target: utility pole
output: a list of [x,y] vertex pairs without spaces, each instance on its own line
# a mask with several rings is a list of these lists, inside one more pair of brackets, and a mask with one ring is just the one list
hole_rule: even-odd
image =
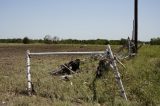
[[139,52],[138,51],[137,49],[138,47],[138,0],[134,0],[134,39],[135,49],[135,53]]

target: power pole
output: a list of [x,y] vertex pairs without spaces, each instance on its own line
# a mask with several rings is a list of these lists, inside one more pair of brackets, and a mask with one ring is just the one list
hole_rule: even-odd
[[134,39],[135,49],[135,53],[139,52],[138,51],[137,49],[138,47],[138,0],[134,0]]

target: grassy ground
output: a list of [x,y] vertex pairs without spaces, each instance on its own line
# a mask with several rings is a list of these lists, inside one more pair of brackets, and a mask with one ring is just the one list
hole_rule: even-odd
[[143,46],[139,51],[138,55],[132,59],[123,61],[127,68],[123,69],[120,65],[119,67],[123,83],[126,90],[127,96],[129,100],[127,102],[119,96],[119,90],[115,81],[114,76],[111,69],[105,73],[101,79],[95,80],[95,73],[97,66],[98,61],[88,60],[83,63],[81,63],[80,68],[81,72],[75,75],[68,81],[64,81],[57,77],[49,75],[49,71],[50,72],[55,69],[61,64],[76,58],[84,59],[88,56],[38,56],[31,57],[31,65],[32,79],[36,93],[37,94],[31,97],[26,95],[26,89],[27,85],[25,68],[26,63],[25,58],[25,52],[28,48],[31,52],[50,51],[83,51],[104,50],[106,46],[87,45],[89,46],[73,45],[16,45],[0,44],[0,106],[22,106],[45,106],[81,106],[97,106],[116,105],[120,106],[126,105],[130,106],[153,105],[160,105],[160,52],[160,46]]

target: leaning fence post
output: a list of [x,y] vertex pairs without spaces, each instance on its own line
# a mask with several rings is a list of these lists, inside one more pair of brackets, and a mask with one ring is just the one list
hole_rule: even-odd
[[26,52],[27,66],[26,65],[27,69],[26,67],[27,80],[28,85],[27,89],[28,91],[28,95],[31,96],[32,94],[32,88],[31,79],[30,66],[30,51],[28,49]]
[[108,45],[108,49],[110,58],[111,60],[111,64],[110,62],[112,69],[113,67],[113,71],[115,75],[115,78],[121,91],[121,93],[120,93],[122,97],[126,98],[124,99],[127,100],[127,97],[123,86],[122,81],[120,77],[120,73],[119,73],[118,69],[115,58],[112,52],[110,45]]

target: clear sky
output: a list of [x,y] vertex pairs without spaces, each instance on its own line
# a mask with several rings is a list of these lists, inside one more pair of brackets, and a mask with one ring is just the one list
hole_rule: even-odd
[[[22,38],[26,36],[30,38],[44,38],[44,36],[48,34],[52,36],[57,36],[66,39],[70,38],[75,39],[95,39],[99,38],[104,39],[114,39],[127,38],[127,36],[131,36],[132,33],[134,9],[134,0],[0,0],[0,38]],[[160,16],[160,0],[139,0],[139,39],[144,41],[149,40],[153,37],[160,37],[160,20],[159,22]]]

